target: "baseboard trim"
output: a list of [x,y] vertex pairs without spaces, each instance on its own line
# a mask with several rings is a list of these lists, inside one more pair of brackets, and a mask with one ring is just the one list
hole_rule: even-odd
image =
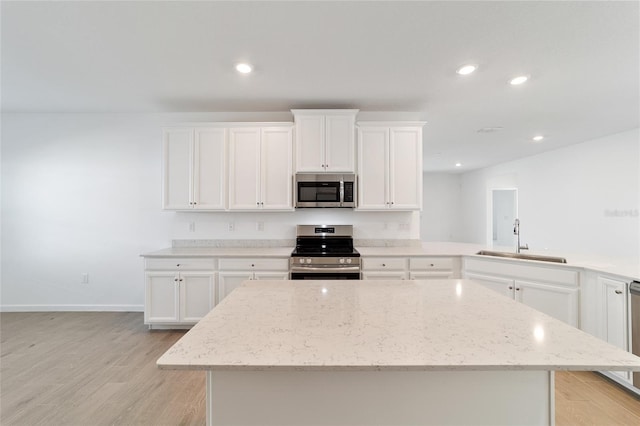
[[144,312],[144,305],[0,305],[0,312]]

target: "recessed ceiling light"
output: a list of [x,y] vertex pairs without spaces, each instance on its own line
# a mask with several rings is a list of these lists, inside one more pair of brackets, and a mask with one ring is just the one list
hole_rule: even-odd
[[467,75],[473,73],[477,68],[477,66],[475,65],[469,64],[461,67],[456,70],[456,73],[462,75]]
[[529,78],[528,76],[524,75],[520,76],[518,76],[510,80],[510,84],[513,85],[520,85],[526,82]]
[[243,74],[247,74],[251,72],[252,71],[252,67],[250,64],[244,63],[240,63],[236,65],[236,70],[241,73]]
[[462,165],[462,164],[458,162],[458,163],[455,164],[455,167],[461,167]]
[[540,141],[544,139],[544,136],[542,135],[537,135],[532,138],[535,141]]

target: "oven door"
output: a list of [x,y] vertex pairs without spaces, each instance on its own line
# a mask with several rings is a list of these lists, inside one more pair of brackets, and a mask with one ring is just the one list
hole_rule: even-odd
[[360,280],[360,268],[356,266],[328,267],[293,266],[290,269],[290,278],[293,280]]
[[360,272],[348,272],[291,272],[290,280],[360,280]]

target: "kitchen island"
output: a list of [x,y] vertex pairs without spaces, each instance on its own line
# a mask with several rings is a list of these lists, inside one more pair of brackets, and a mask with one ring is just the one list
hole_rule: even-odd
[[157,361],[162,369],[199,369],[207,372],[207,422],[213,425],[249,424],[272,425],[337,424],[388,425],[411,424],[554,424],[554,370],[640,370],[639,358],[548,316],[484,288],[472,280],[453,280],[420,281],[248,281],[235,290]]

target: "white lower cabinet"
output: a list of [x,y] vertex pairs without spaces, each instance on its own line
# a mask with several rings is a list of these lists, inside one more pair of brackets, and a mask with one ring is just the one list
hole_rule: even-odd
[[473,258],[466,258],[462,277],[474,280],[486,287],[512,298],[544,313],[575,327],[579,326],[579,272],[563,268],[554,268],[546,265],[520,264],[515,262],[488,260]]
[[215,272],[211,271],[166,271],[146,272],[145,324],[151,325],[155,324],[162,325],[180,324],[187,325],[194,324],[206,315],[215,306]]
[[220,260],[219,284],[218,295],[218,303],[224,299],[229,294],[243,282],[249,280],[287,280],[289,276],[289,258],[276,258],[270,259],[258,258],[229,258]]
[[206,315],[216,305],[216,260],[211,258],[146,258],[145,263],[145,298],[144,323],[151,327],[155,326],[172,327],[193,325]]
[[[628,283],[620,278],[601,275],[597,275],[596,280],[596,289],[599,302],[597,308],[600,338],[626,351],[630,350],[629,302]],[[624,371],[612,371],[608,373],[617,376],[630,383],[632,382],[631,373]]]
[[459,258],[447,257],[413,257],[409,259],[409,269],[410,279],[415,280],[446,279],[459,278],[460,260]]
[[403,257],[364,257],[361,259],[362,279],[369,280],[403,280],[408,279],[408,259]]

